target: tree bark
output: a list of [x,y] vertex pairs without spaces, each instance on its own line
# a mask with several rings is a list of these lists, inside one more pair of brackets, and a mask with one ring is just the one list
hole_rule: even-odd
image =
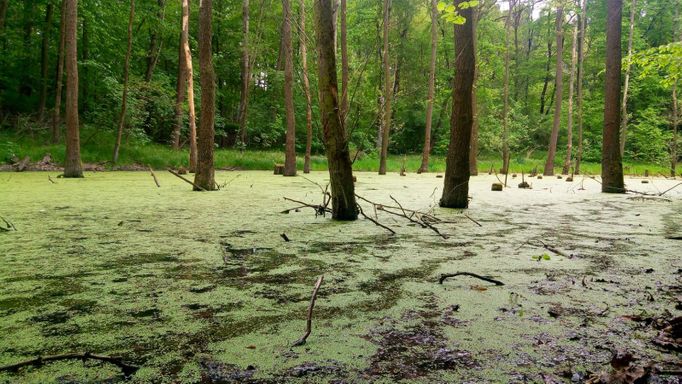
[[165,0],[157,0],[158,7],[158,11],[157,15],[159,28],[152,28],[150,36],[150,43],[147,58],[147,65],[145,75],[145,81],[150,82],[161,52],[162,46],[162,41],[159,37],[159,31],[165,19]]
[[[208,192],[216,189],[214,174],[214,148],[215,130],[214,126],[215,116],[215,74],[212,59],[212,0],[201,0],[199,14],[199,49],[201,96],[201,112],[200,125],[197,134],[197,164],[194,183]],[[194,190],[201,190],[195,186]]]
[[49,2],[46,6],[46,15],[42,33],[41,62],[41,74],[42,86],[40,95],[39,110],[39,120],[43,122],[46,105],[48,86],[48,76],[49,54],[49,40],[52,23],[53,9],[53,3]]
[[577,22],[574,26],[572,38],[571,68],[569,84],[568,106],[567,129],[567,146],[565,159],[562,172],[565,175],[569,174],[572,163],[573,135],[573,123],[574,101],[575,80],[576,76],[577,52],[577,36],[579,27]]
[[435,79],[437,56],[438,24],[437,26],[439,14],[437,8],[438,0],[430,0],[431,26],[431,51],[429,73],[428,93],[427,97],[425,130],[424,143],[422,155],[422,161],[418,173],[428,172],[429,168],[429,160],[431,148],[431,138],[433,107],[435,92]]
[[296,170],[295,125],[294,93],[293,64],[293,47],[291,26],[292,22],[292,17],[290,0],[282,0],[283,10],[283,25],[284,63],[285,80],[284,83],[284,99],[286,119],[286,129],[285,166],[283,176],[296,176]]
[[387,156],[389,140],[389,135],[391,124],[391,116],[392,114],[391,105],[393,89],[393,83],[391,80],[389,48],[390,14],[391,4],[391,0],[384,0],[383,5],[383,51],[382,56],[384,77],[383,92],[383,107],[381,145],[379,175],[385,175],[387,170]]
[[113,159],[113,163],[117,163],[118,161],[123,131],[125,126],[125,121],[127,106],[130,60],[132,51],[132,39],[135,4],[134,0],[130,0],[130,9],[128,25],[127,45],[127,49],[124,63],[123,90],[120,115],[119,116],[119,121],[116,140],[114,148]]
[[505,38],[504,73],[503,96],[503,148],[502,152],[503,162],[501,173],[507,174],[509,169],[509,160],[510,156],[509,149],[509,99],[510,55],[510,30],[512,22],[512,16],[515,10],[515,0],[509,0],[509,8],[505,24]]
[[629,31],[628,42],[628,47],[625,72],[625,76],[621,108],[622,108],[621,124],[620,129],[620,148],[621,158],[624,154],[625,144],[626,140],[628,119],[627,104],[629,87],[631,68],[631,64],[633,53],[633,39],[635,22],[636,8],[636,0],[632,0],[631,2]]
[[78,80],[77,47],[77,9],[78,7],[77,0],[65,0],[65,63],[67,75],[66,92],[66,152],[64,170],[64,178],[81,178],[83,175],[80,153],[79,120],[78,111]]
[[238,113],[238,120],[240,128],[240,140],[242,145],[246,145],[247,139],[247,129],[248,107],[250,88],[251,67],[250,62],[249,29],[250,16],[249,9],[249,0],[242,0],[242,42],[241,73],[241,80],[240,101]]
[[555,106],[553,124],[550,139],[547,158],[545,165],[543,175],[550,176],[554,175],[554,164],[559,130],[561,122],[561,116],[563,89],[563,9],[560,5],[557,9],[556,24],[556,43],[557,47],[556,56],[555,96]]
[[625,193],[622,164],[619,141],[620,114],[621,88],[621,55],[622,0],[607,0],[606,50],[605,97],[602,160],[602,193]]
[[[184,54],[184,49],[182,39],[182,31],[179,38],[178,51],[178,67],[176,87],[175,118],[174,126],[171,139],[171,145],[174,150],[179,150],[180,146],[180,137],[183,124],[183,117],[184,115],[183,106],[185,99],[187,85],[186,62]],[[182,16],[181,18],[181,25],[182,23]]]
[[[470,176],[478,176],[477,156],[478,152],[478,141],[479,121],[478,116],[477,93],[478,76],[479,72],[478,67],[478,63],[475,63],[474,74],[474,78],[472,88],[472,106],[473,120],[471,132],[471,137],[469,157]],[[477,26],[482,15],[478,6],[473,11],[474,16],[472,19],[474,55],[477,54],[478,41],[477,30]]]
[[349,66],[347,40],[347,0],[340,0],[340,31],[341,53],[341,75],[342,73],[341,89],[342,93],[340,110],[341,114],[341,118],[344,123],[344,127],[347,119],[347,115],[349,110],[348,87],[349,79]]
[[66,20],[65,22],[66,13],[65,8],[67,0],[62,0],[60,20],[60,41],[58,51],[58,61],[56,78],[55,99],[55,103],[52,120],[52,136],[51,140],[53,144],[58,143],[61,135],[60,131],[61,119],[61,105],[63,81],[65,40],[65,30]]
[[677,93],[677,83],[673,84],[672,97],[673,104],[672,113],[672,137],[670,147],[670,174],[672,178],[676,177],[676,168],[678,156],[678,152],[677,148],[678,138],[679,113],[679,109]]
[[548,10],[548,30],[547,53],[547,60],[546,65],[545,76],[542,90],[540,100],[540,115],[546,114],[545,113],[546,94],[550,78],[550,70],[552,54],[552,40],[550,36],[551,34],[551,28],[550,17],[552,11]]
[[355,198],[352,170],[344,123],[339,112],[338,91],[334,45],[334,21],[331,0],[316,0],[314,4],[316,24],[316,34],[318,58],[318,77],[320,110],[329,169],[332,198],[332,218],[336,220],[357,220],[358,210]]
[[576,156],[576,160],[574,174],[580,174],[580,167],[582,159],[583,149],[583,78],[585,49],[584,45],[586,26],[586,12],[587,0],[581,0],[582,3],[579,18],[578,57],[577,80],[577,97],[578,119],[578,148]]
[[[465,25],[454,25],[455,55],[455,73],[453,91],[453,109],[451,117],[451,134],[446,163],[443,194],[440,203],[440,207],[457,208],[467,208],[470,171],[469,157],[471,133],[473,122],[472,94],[475,71],[474,30],[471,20],[473,15],[472,8],[459,10],[461,14],[466,20]],[[465,0],[455,0],[455,6],[460,4]]]
[[195,172],[197,165],[197,141],[196,118],[194,95],[194,87],[193,74],[192,55],[189,43],[189,25],[190,5],[189,0],[182,0],[182,28],[181,37],[184,53],[187,84],[188,111],[189,123],[190,170],[190,172]]
[[299,0],[300,10],[300,22],[299,41],[303,75],[303,87],[306,100],[306,146],[304,162],[304,173],[310,173],[311,167],[311,154],[313,134],[312,129],[312,98],[310,89],[308,65],[307,62],[307,38],[305,22],[306,17],[305,6],[305,0]]
[[4,25],[7,11],[9,3],[9,0],[0,0],[0,33],[4,31]]

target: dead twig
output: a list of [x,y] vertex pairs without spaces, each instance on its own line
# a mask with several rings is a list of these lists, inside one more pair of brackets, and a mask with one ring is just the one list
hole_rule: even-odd
[[480,227],[482,227],[482,224],[481,224],[477,221],[469,216],[465,214],[464,215],[465,217],[471,221],[476,224]]
[[187,183],[193,186],[199,190],[202,191],[206,192],[206,189],[198,185],[193,182],[182,176],[176,172],[170,169],[168,169],[169,172],[175,176],[181,179]]
[[148,165],[148,168],[153,179],[157,187],[159,188],[161,187],[157,178],[151,166]]
[[57,183],[52,179],[50,175],[48,175],[48,179],[50,183],[55,184]]
[[300,207],[296,208],[289,209],[281,212],[282,213],[289,213],[290,210],[306,207],[314,209],[316,213],[316,216],[325,216],[326,213],[331,213],[331,209],[327,208],[326,206],[322,205],[309,204],[304,202],[289,198],[283,196],[284,200],[285,200],[293,202],[301,205]]
[[306,326],[306,330],[303,336],[292,344],[292,347],[301,346],[305,344],[307,339],[311,333],[312,329],[312,318],[313,310],[318,292],[321,285],[324,279],[324,274],[318,278],[318,279],[313,290],[309,306],[308,307]]
[[394,230],[387,226],[380,223],[379,221],[372,218],[366,215],[359,204],[357,204],[358,210],[361,215],[366,219],[372,222],[376,225],[385,229],[391,233],[393,235],[397,234]]
[[462,276],[468,276],[476,278],[485,281],[495,284],[497,286],[504,286],[504,283],[500,281],[493,279],[489,277],[482,276],[474,273],[466,272],[456,272],[458,273],[448,274],[441,274],[441,276],[439,280],[439,284],[443,284],[444,280],[451,277]]
[[676,188],[681,185],[682,185],[682,183],[679,183],[674,186],[659,194],[658,196],[662,196],[668,192]]
[[106,362],[115,365],[120,368],[126,378],[131,376],[138,371],[139,367],[125,363],[122,358],[102,355],[98,355],[88,352],[84,353],[71,353],[49,356],[40,356],[36,358],[27,360],[17,363],[0,367],[0,372],[5,371],[10,371],[14,372],[26,366],[35,366],[39,367],[46,363],[55,361],[68,360],[96,360]]

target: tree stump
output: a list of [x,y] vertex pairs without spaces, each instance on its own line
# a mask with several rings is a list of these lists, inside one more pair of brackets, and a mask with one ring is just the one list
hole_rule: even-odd
[[524,181],[519,184],[518,183],[518,188],[521,189],[530,189],[530,187],[529,183],[528,183]]
[[537,179],[543,179],[543,176],[539,174],[537,175]]
[[274,175],[283,175],[284,173],[284,164],[275,164],[274,167]]
[[557,175],[557,179],[561,179],[564,177],[561,175]]
[[572,176],[568,176],[566,179],[566,182],[573,182],[573,178]]
[[501,183],[493,183],[491,189],[493,191],[502,191],[503,189],[503,184]]
[[649,171],[648,169],[644,171],[644,177],[649,177]]

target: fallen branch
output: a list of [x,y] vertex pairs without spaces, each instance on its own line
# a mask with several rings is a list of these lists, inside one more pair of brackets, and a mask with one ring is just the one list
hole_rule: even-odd
[[476,224],[480,227],[482,227],[482,224],[481,224],[477,221],[469,216],[465,214],[464,215],[465,217],[471,221]]
[[382,224],[376,220],[366,215],[359,204],[357,204],[358,210],[361,215],[366,219],[374,223],[374,224],[383,228],[390,232],[393,235],[397,233],[394,230],[387,226]]
[[548,244],[543,241],[538,239],[537,241],[540,245],[532,243],[530,240],[523,244],[522,245],[521,247],[526,244],[528,244],[541,247],[557,255],[569,258],[572,256],[558,249],[553,246]]
[[202,191],[206,192],[206,189],[198,185],[193,182],[182,176],[176,172],[170,169],[168,169],[169,172],[175,176],[181,179],[187,183],[193,186],[199,190]]
[[125,363],[120,357],[114,357],[102,355],[98,355],[87,352],[85,353],[71,353],[58,355],[39,357],[13,364],[0,367],[0,372],[5,371],[16,371],[27,366],[35,366],[40,367],[45,363],[64,360],[96,360],[106,362],[115,365],[120,368],[126,378],[131,376],[138,371],[139,367]]
[[48,175],[48,181],[53,184],[56,184],[56,182],[52,179],[50,175]]
[[318,292],[321,285],[324,279],[324,274],[318,278],[318,279],[313,290],[307,314],[306,329],[305,334],[299,339],[292,344],[292,347],[301,346],[305,344],[307,339],[311,333],[312,329],[312,318],[313,310]]
[[300,204],[301,204],[301,206],[296,208],[289,209],[281,212],[282,213],[289,213],[290,210],[306,207],[314,209],[316,213],[316,216],[320,215],[323,216],[327,213],[331,213],[331,209],[330,209],[323,205],[319,205],[311,204],[300,201],[285,197],[283,197],[284,199],[285,200]]
[[658,196],[662,196],[668,192],[676,188],[681,185],[682,185],[682,183],[678,183],[678,184],[659,194]]
[[3,217],[1,215],[0,218],[5,224],[7,226],[5,227],[0,226],[0,230],[7,232],[12,231],[17,231],[17,230],[13,223],[12,223]]
[[441,276],[439,280],[439,284],[443,284],[444,280],[451,277],[462,276],[468,276],[472,277],[495,284],[497,286],[502,286],[505,284],[500,281],[491,278],[468,272],[456,272],[458,273],[448,274],[441,274]]
[[152,168],[148,165],[149,170],[152,176],[157,187],[159,188],[161,187],[157,178]]

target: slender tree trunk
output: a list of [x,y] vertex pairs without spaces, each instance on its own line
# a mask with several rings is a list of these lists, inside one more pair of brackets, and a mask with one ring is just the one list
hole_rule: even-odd
[[679,108],[677,94],[677,83],[673,84],[672,97],[673,104],[672,113],[672,137],[670,147],[670,156],[671,154],[670,163],[671,165],[670,170],[670,174],[672,178],[676,177],[676,168],[678,156],[678,136],[679,114]]
[[544,82],[543,87],[541,94],[540,101],[540,113],[541,115],[545,114],[546,93],[548,86],[550,78],[550,71],[552,55],[552,40],[550,36],[551,34],[551,26],[550,19],[551,11],[548,10],[548,30],[547,53],[547,58],[545,74]]
[[621,56],[622,0],[607,0],[606,50],[605,97],[602,160],[602,193],[625,193],[622,164],[619,139],[621,91]]
[[[89,96],[89,72],[87,64],[81,72],[80,80],[82,95],[80,99],[80,104],[79,106],[81,111],[86,111],[88,106]],[[89,24],[90,24],[88,18],[84,15],[82,19],[82,40],[81,44],[82,48],[82,61],[86,63],[89,59],[89,33],[90,35]]]
[[582,159],[583,149],[583,89],[584,53],[585,49],[584,46],[586,26],[586,12],[587,0],[581,0],[581,12],[578,19],[579,23],[578,51],[577,96],[578,120],[578,147],[575,166],[575,174],[580,174],[580,167]]
[[341,56],[341,72],[342,76],[341,89],[342,94],[340,110],[341,114],[341,118],[345,125],[349,109],[348,89],[349,77],[349,66],[347,40],[347,0],[340,0],[340,24]]
[[0,0],[0,33],[4,31],[4,25],[7,11],[9,3],[9,0]]
[[147,58],[147,65],[145,75],[145,81],[150,82],[152,78],[154,70],[158,62],[162,47],[162,41],[159,36],[161,27],[163,24],[165,17],[165,0],[157,0],[158,10],[157,14],[158,22],[158,28],[152,28],[150,36],[150,43]]
[[570,71],[569,89],[568,106],[567,129],[567,146],[565,159],[562,172],[565,175],[569,174],[572,163],[573,133],[573,128],[574,96],[576,72],[577,56],[577,36],[579,27],[577,22],[574,26],[572,38],[571,73]]
[[41,62],[41,74],[42,86],[40,95],[39,112],[39,120],[43,122],[46,105],[48,86],[48,70],[49,60],[48,56],[49,52],[49,40],[52,23],[53,7],[53,3],[49,2],[46,6],[46,14],[45,21],[42,33]]
[[292,17],[290,0],[282,0],[283,8],[283,28],[285,81],[284,86],[284,98],[287,128],[286,133],[285,160],[284,176],[296,176],[296,171],[295,124],[294,88],[293,69],[293,47],[291,26],[292,22]]
[[135,5],[134,0],[130,0],[130,9],[128,25],[127,48],[124,64],[123,89],[122,101],[117,134],[114,150],[113,159],[113,163],[117,163],[118,161],[123,131],[125,126],[125,121],[127,106],[129,75],[129,68],[132,49],[132,39]]
[[78,88],[77,39],[77,9],[78,7],[77,0],[64,0],[66,4],[64,17],[65,29],[65,59],[67,76],[66,91],[66,152],[64,170],[64,178],[82,178],[83,174],[80,153],[79,120],[78,111]]
[[[470,172],[469,158],[471,131],[473,123],[472,94],[475,73],[474,30],[471,20],[473,15],[472,8],[460,10],[462,16],[466,19],[465,25],[454,25],[455,55],[455,72],[453,92],[453,109],[451,117],[451,134],[446,163],[446,170],[443,193],[440,203],[440,207],[457,208],[467,208]],[[459,5],[465,0],[455,0],[455,5]]]
[[384,0],[383,5],[383,50],[382,55],[384,78],[383,103],[382,132],[379,175],[385,175],[387,170],[387,156],[389,140],[389,135],[391,124],[391,116],[392,114],[391,105],[393,89],[393,83],[391,80],[389,48],[390,14],[391,4],[391,0]]
[[512,22],[512,16],[515,10],[515,0],[511,0],[509,3],[509,8],[505,26],[505,39],[504,74],[503,97],[503,152],[502,150],[503,164],[501,173],[507,174],[509,169],[509,160],[510,156],[509,149],[509,94],[510,58],[510,29]]
[[307,38],[305,22],[306,21],[305,0],[299,0],[300,10],[300,22],[299,41],[303,75],[303,87],[306,100],[306,145],[304,165],[304,173],[310,173],[311,167],[311,154],[313,134],[312,129],[312,98],[310,89],[308,65],[307,62]]
[[316,0],[314,3],[316,27],[316,34],[318,58],[318,77],[320,110],[329,169],[332,200],[332,218],[336,220],[357,220],[358,210],[355,198],[352,170],[344,123],[339,112],[338,91],[334,45],[334,20],[332,16],[332,5],[330,0]]
[[197,165],[197,140],[196,117],[194,97],[194,85],[193,74],[192,55],[189,43],[189,25],[190,5],[189,0],[182,0],[182,26],[181,39],[184,52],[187,83],[188,114],[189,120],[189,136],[190,158],[190,172],[195,172]]
[[620,131],[620,149],[621,157],[623,157],[624,153],[626,139],[628,119],[627,103],[631,69],[631,64],[633,52],[633,39],[635,22],[636,8],[636,0],[632,0],[631,2],[629,31],[628,42],[628,47],[625,72],[625,77],[621,107],[622,111]]
[[55,103],[52,120],[52,136],[51,140],[53,144],[59,143],[61,134],[60,131],[61,120],[60,122],[61,110],[62,89],[63,83],[64,60],[65,40],[65,30],[66,20],[65,22],[66,13],[65,8],[67,0],[62,0],[60,20],[60,40],[58,52],[58,61],[56,78],[55,99]]
[[242,42],[241,73],[241,80],[240,101],[238,113],[238,120],[240,128],[240,140],[243,146],[247,141],[247,127],[248,105],[250,90],[250,79],[251,75],[250,71],[251,67],[250,63],[249,28],[249,5],[249,0],[242,0]]
[[543,175],[550,176],[554,175],[554,163],[561,119],[561,113],[563,90],[563,9],[560,5],[557,9],[556,26],[556,46],[557,44],[556,60],[555,95],[555,107],[553,123],[550,139],[547,160],[545,165]]
[[184,115],[183,106],[185,98],[187,85],[186,64],[186,60],[184,56],[184,49],[182,41],[182,31],[179,38],[178,51],[178,67],[176,87],[175,119],[171,140],[171,145],[174,150],[180,150],[180,138]]
[[201,0],[199,10],[199,49],[201,96],[201,112],[200,125],[197,134],[197,163],[194,184],[208,191],[215,190],[216,186],[214,175],[214,146],[215,130],[214,126],[215,116],[215,74],[212,59],[212,0]]
[[435,79],[437,56],[438,24],[437,26],[439,14],[437,8],[438,0],[430,0],[431,22],[431,52],[429,72],[429,79],[426,111],[425,134],[421,165],[417,173],[428,172],[429,168],[429,160],[431,148],[431,138],[433,106],[435,94]]

